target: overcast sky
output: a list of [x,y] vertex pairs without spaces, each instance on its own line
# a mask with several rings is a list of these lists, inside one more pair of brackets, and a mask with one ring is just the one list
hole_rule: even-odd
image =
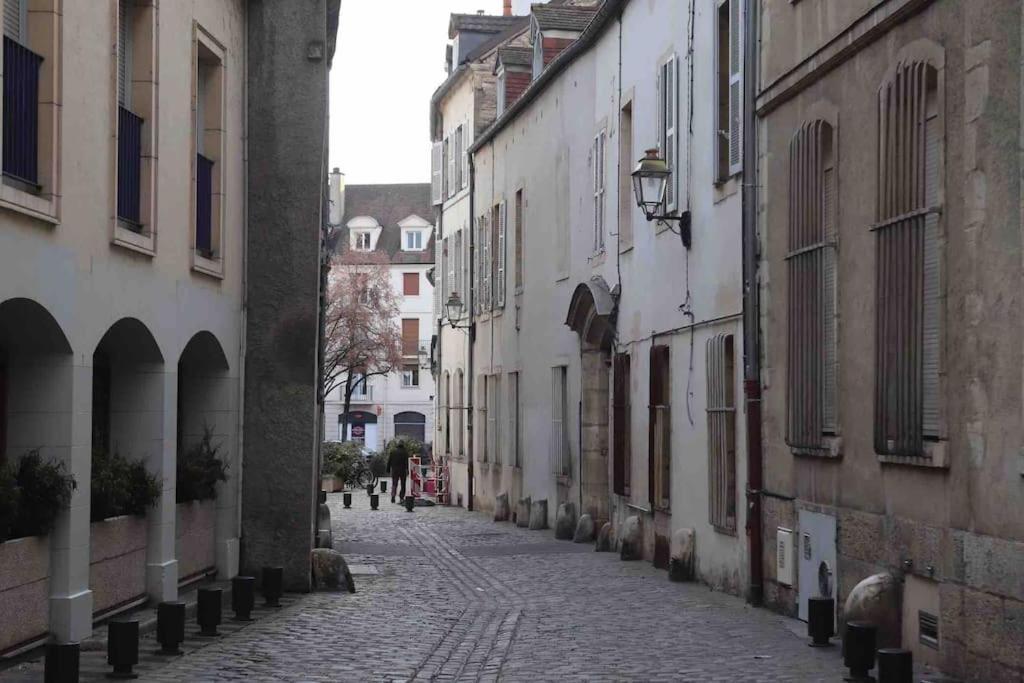
[[330,167],[339,167],[346,176],[346,184],[416,182],[430,182],[429,101],[432,93],[445,79],[445,50],[450,12],[471,13],[483,8],[488,14],[501,14],[503,0],[342,0],[337,49],[330,78]]

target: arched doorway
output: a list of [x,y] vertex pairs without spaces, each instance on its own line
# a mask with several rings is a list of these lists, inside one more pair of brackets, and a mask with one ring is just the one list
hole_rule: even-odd
[[176,455],[178,459],[193,457],[202,449],[208,432],[208,447],[216,449],[216,457],[227,466],[228,481],[216,485],[216,499],[203,501],[187,500],[195,493],[178,481],[175,544],[180,583],[203,574],[215,566],[223,577],[232,576],[237,565],[237,497],[238,465],[235,459],[234,436],[237,426],[236,399],[237,387],[230,374],[229,364],[221,344],[211,332],[201,330],[191,338],[179,358],[177,372],[177,410]]
[[[357,410],[348,412],[347,431],[343,440],[363,443],[369,450],[379,450],[378,419],[375,413]],[[344,423],[344,415],[339,415],[339,426]]]
[[413,411],[407,411],[395,414],[394,419],[394,432],[395,436],[407,436],[425,442],[426,417],[421,413]]

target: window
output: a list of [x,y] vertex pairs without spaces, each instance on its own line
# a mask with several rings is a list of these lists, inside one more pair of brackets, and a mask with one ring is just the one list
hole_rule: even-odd
[[463,258],[463,235],[465,228],[455,233],[454,238],[454,260],[453,272],[454,274],[453,283],[453,291],[458,292],[464,304],[466,303],[464,287]]
[[450,191],[450,195],[454,195],[464,186],[463,171],[463,164],[462,160],[465,152],[463,126],[459,125],[455,131],[453,141],[454,153],[452,157],[453,177],[452,187]]
[[875,447],[879,454],[903,456],[924,456],[924,441],[941,438],[940,378],[943,293],[940,230],[943,130],[940,70],[930,61],[901,61],[879,91],[879,143],[877,219],[874,229],[877,247],[876,328],[876,390]]
[[633,227],[634,195],[631,174],[634,165],[632,103],[625,104],[620,112],[619,127],[619,155],[620,165],[618,195],[618,245],[620,250],[625,250],[633,247]]
[[195,100],[195,117],[194,121],[196,153],[194,171],[195,192],[194,267],[198,270],[216,275],[221,275],[221,258],[224,173],[223,164],[225,138],[224,93],[224,51],[220,44],[200,28],[196,27]]
[[542,34],[538,32],[534,36],[533,53],[532,76],[534,80],[538,77],[543,70],[544,66],[544,55]]
[[413,356],[418,354],[419,329],[419,319],[414,318],[410,319],[402,319],[401,323],[402,335],[402,354],[408,356]]
[[672,55],[660,66],[658,82],[659,86],[659,148],[671,174],[666,185],[665,196],[665,212],[674,211],[677,207],[678,163],[678,61],[677,55]]
[[402,373],[402,384],[403,388],[415,388],[419,386],[419,367],[415,364],[407,364],[403,366]]
[[737,525],[736,458],[736,436],[735,432],[736,412],[735,398],[734,345],[732,335],[720,334],[708,340],[706,346],[707,400],[706,407],[707,417],[709,460],[709,521],[716,528],[731,533],[736,531]]
[[500,375],[494,375],[487,378],[487,433],[488,443],[487,452],[491,460],[496,464],[502,464],[502,457],[501,453],[503,445],[501,435],[501,379]]
[[502,69],[500,69],[496,79],[496,88],[497,106],[496,113],[499,118],[502,115],[506,107],[506,72],[503,67]]
[[403,273],[403,296],[418,296],[420,292],[420,280],[419,273],[415,272]]
[[564,477],[571,477],[571,455],[569,443],[568,421],[567,372],[566,366],[557,366],[552,368],[551,439],[551,458],[554,474]]
[[515,213],[514,239],[515,241],[515,286],[517,291],[521,290],[524,284],[523,275],[524,235],[524,214],[523,189],[516,190],[514,207]]
[[716,31],[717,42],[715,57],[716,110],[715,115],[716,179],[721,182],[738,173],[742,169],[741,141],[742,132],[741,119],[742,97],[742,40],[740,16],[741,0],[719,0]]
[[353,248],[359,251],[367,251],[371,250],[371,233],[367,231],[359,231],[353,233],[353,237],[354,241]]
[[366,399],[369,394],[369,382],[367,377],[362,372],[353,372],[350,379],[351,387],[352,387],[351,398],[356,399]]
[[451,391],[451,378],[450,374],[447,370],[445,373],[444,396],[444,422],[445,454],[451,455],[452,438],[451,437],[452,420]]
[[470,146],[469,129],[468,125],[464,124],[461,126],[462,146],[461,161],[462,167],[461,178],[462,188],[468,187],[469,181],[469,159],[468,150]]
[[519,469],[522,465],[520,438],[520,416],[519,393],[519,372],[511,372],[508,377],[508,402],[507,406],[509,423],[508,424],[509,434],[508,438],[510,459],[510,464]]
[[431,153],[431,197],[433,206],[443,203],[443,144],[440,140],[433,143]]
[[787,443],[797,449],[820,450],[824,448],[823,436],[837,434],[836,263],[836,166],[834,160],[834,128],[825,121],[815,120],[802,125],[790,142],[789,222],[788,284]]
[[656,345],[651,347],[650,356],[649,418],[649,495],[651,504],[658,507],[666,508],[670,507],[671,475],[671,424],[669,347]]
[[464,405],[464,374],[461,368],[456,373],[456,383],[455,388],[456,394],[455,409],[455,428],[457,436],[457,446],[459,455],[465,454],[463,428],[462,430]]
[[605,212],[604,202],[605,194],[605,155],[606,133],[603,129],[594,139],[592,153],[593,173],[592,182],[594,215],[593,220],[593,251],[596,253],[603,250],[605,238],[604,234]]
[[493,308],[503,308],[505,303],[506,237],[506,203],[503,201],[493,207],[493,215],[491,225],[493,233],[490,244],[490,266],[492,273],[491,300]]
[[404,232],[403,251],[421,251],[424,249],[423,242],[423,231],[419,230],[408,230]]
[[141,156],[143,119],[132,111],[132,102],[133,24],[137,8],[128,0],[118,0],[117,91],[118,111],[117,178],[117,217],[123,226],[136,231],[141,229]]
[[452,158],[451,141],[450,137],[446,136],[443,141],[443,155],[442,160],[444,165],[443,169],[442,188],[442,195],[445,200],[451,196],[452,176],[452,165],[451,160]]
[[478,439],[476,440],[479,450],[478,462],[488,462],[489,455],[488,450],[489,443],[488,430],[489,424],[487,400],[489,396],[488,391],[488,377],[481,375],[478,381],[478,395],[480,399],[479,417],[478,421],[479,429]]
[[444,238],[444,261],[442,271],[444,278],[443,282],[445,290],[442,297],[442,307],[453,292],[457,291],[455,281],[456,276],[455,263],[455,235]]
[[490,290],[491,281],[490,252],[489,245],[490,235],[488,215],[479,216],[477,224],[478,238],[476,247],[477,257],[476,265],[477,281],[477,293],[474,299],[476,303],[477,312],[484,312],[490,310],[491,301]]
[[630,496],[631,462],[631,358],[628,353],[620,353],[615,356],[613,363],[613,491],[618,495]]

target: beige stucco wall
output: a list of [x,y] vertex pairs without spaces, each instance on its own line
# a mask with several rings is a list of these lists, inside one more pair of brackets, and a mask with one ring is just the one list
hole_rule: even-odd
[[[986,2],[984,12],[969,10],[967,4],[938,0],[885,32],[827,72],[815,74],[809,85],[790,100],[761,103],[771,109],[760,123],[762,286],[764,345],[764,420],[766,489],[797,498],[793,503],[767,499],[765,564],[768,600],[784,611],[796,611],[796,591],[775,583],[775,527],[797,527],[797,509],[816,509],[838,518],[838,590],[842,599],[857,581],[878,570],[906,573],[938,590],[941,611],[939,663],[948,671],[973,680],[1008,680],[1020,675],[1024,640],[1017,626],[1024,596],[1022,578],[1024,480],[1021,476],[1021,227],[1019,143],[1021,126],[1021,10],[1018,2]],[[941,222],[945,243],[944,404],[948,469],[883,464],[873,449],[875,237],[868,228],[876,219],[877,89],[903,47],[924,38],[944,49],[945,193]],[[797,127],[824,104],[838,110],[838,213],[839,385],[842,455],[837,461],[793,456],[785,444],[787,183],[789,141]],[[912,2],[798,3],[764,0],[763,80],[790,79],[787,70],[829,39],[844,45],[852,34],[839,33],[864,11],[883,17]]]

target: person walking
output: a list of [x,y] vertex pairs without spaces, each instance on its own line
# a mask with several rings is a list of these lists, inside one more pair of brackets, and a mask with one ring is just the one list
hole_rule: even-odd
[[395,440],[392,444],[391,451],[388,457],[387,468],[391,475],[392,484],[391,497],[391,502],[395,503],[395,495],[400,483],[401,488],[400,493],[400,500],[404,501],[406,494],[406,479],[408,475],[409,459],[410,455],[404,442]]

